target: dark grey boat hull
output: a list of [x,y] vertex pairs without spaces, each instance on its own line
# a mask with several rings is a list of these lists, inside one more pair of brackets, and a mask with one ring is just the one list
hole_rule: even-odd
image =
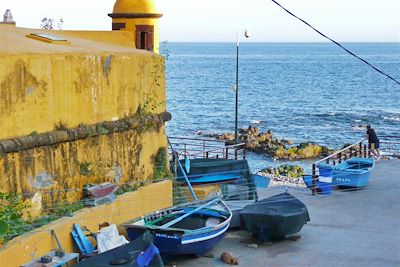
[[306,223],[310,220],[308,211],[306,206],[300,201],[298,199],[287,193],[283,193],[257,202],[253,204],[246,206],[240,213],[242,219],[248,232],[256,234],[260,240],[264,242],[272,240],[283,239],[287,236],[299,232]]
[[225,201],[225,202],[232,212],[232,219],[230,224],[229,229],[245,229],[245,225],[240,215],[240,211],[245,207],[247,206],[255,203],[255,200],[239,200],[237,201]]

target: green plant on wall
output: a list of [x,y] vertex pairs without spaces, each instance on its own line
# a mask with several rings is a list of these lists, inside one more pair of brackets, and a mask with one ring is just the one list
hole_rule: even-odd
[[80,202],[70,203],[64,202],[66,203],[57,203],[48,210],[48,214],[54,215],[57,219],[58,218],[65,216],[72,216],[74,212],[75,212],[83,208],[83,204]]
[[55,130],[60,131],[64,131],[68,129],[68,124],[65,122],[60,120],[60,121],[57,122],[54,127],[55,127]]
[[142,103],[140,105],[140,111],[141,115],[147,115],[153,113],[159,107],[163,105],[164,105],[165,101],[163,101],[157,102],[154,98],[149,95],[147,95],[144,99]]
[[181,184],[175,180],[175,178],[174,177],[172,181],[173,187],[173,203],[174,205],[178,205],[186,202],[187,200],[185,192]]
[[159,87],[161,86],[161,82],[164,77],[165,71],[165,60],[161,57],[157,56],[153,55],[155,56],[152,56],[153,62],[153,69],[152,73],[153,79],[153,83],[152,87],[155,85]]
[[66,202],[62,203],[57,203],[53,206],[45,209],[45,211],[41,216],[30,221],[30,224],[34,226],[36,229],[36,227],[40,227],[49,223],[64,216],[71,216],[77,211],[83,208],[84,206],[81,202],[69,203]]
[[[162,83],[165,78],[165,70],[166,68],[165,63],[168,58],[168,54],[164,58],[159,56],[154,55],[152,58],[153,65],[151,74],[152,78],[152,83],[140,106],[141,113],[146,114],[154,112],[157,108],[165,103],[164,101],[157,102],[153,96],[154,90],[161,87]],[[165,88],[160,88],[163,89]]]
[[91,126],[90,128],[90,126],[83,123],[80,123],[78,127],[80,128],[78,129],[80,129],[87,133],[88,137],[92,137],[94,135],[94,131],[93,130]]
[[25,221],[23,218],[23,211],[31,206],[24,203],[21,195],[13,193],[4,193],[0,192],[0,245],[17,236],[33,230],[38,227],[40,227],[48,223],[64,216],[72,216],[74,212],[84,207],[81,202],[71,203],[58,203],[51,207],[45,209],[46,212],[39,217],[34,219],[29,219]]
[[97,131],[100,135],[105,135],[109,133],[109,130],[103,126],[99,125],[98,124]]
[[115,193],[117,195],[121,195],[127,192],[132,192],[137,190],[141,187],[145,185],[145,182],[141,181],[143,182],[129,183],[123,184],[119,187]]
[[32,229],[30,225],[23,220],[23,210],[30,206],[24,203],[21,195],[13,193],[6,193],[0,192],[0,243],[4,243],[12,238],[28,231]]
[[81,162],[79,165],[79,167],[80,171],[79,169],[81,175],[86,176],[90,175],[92,172],[91,168],[90,170],[91,163],[89,162]]
[[153,180],[157,181],[166,177],[169,175],[168,166],[168,153],[166,148],[164,147],[163,147],[159,149],[155,157],[154,158],[154,175]]

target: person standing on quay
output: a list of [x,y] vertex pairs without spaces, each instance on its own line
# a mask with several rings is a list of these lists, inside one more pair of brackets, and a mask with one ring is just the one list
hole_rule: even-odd
[[379,160],[380,154],[379,149],[380,143],[378,138],[373,128],[372,129],[370,125],[367,125],[367,129],[366,133],[368,140],[368,146],[372,154],[378,158]]

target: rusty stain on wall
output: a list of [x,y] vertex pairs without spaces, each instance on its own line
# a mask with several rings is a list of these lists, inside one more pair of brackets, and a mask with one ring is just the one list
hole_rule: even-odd
[[103,71],[105,78],[106,76],[107,83],[109,86],[109,74],[111,70],[111,64],[113,56],[114,55],[110,55],[106,57],[103,57],[102,62],[103,60]]
[[23,60],[19,59],[14,63],[14,69],[10,73],[6,75],[4,80],[0,84],[0,112],[3,113],[8,114],[15,110],[15,103],[24,103],[26,96],[32,95],[36,91],[40,91],[43,95],[47,90],[47,84],[45,81],[37,79],[27,68],[26,64]]

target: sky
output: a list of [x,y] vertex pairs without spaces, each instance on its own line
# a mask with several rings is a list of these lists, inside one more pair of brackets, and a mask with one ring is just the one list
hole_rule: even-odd
[[[250,42],[320,42],[325,40],[303,24],[287,14],[270,0],[154,0],[159,12],[164,14],[160,21],[160,40],[172,42],[235,42],[238,30],[248,29],[251,33]],[[305,20],[330,37],[340,42],[400,42],[400,0],[276,0],[284,6]],[[10,9],[19,27],[39,28],[42,17],[57,19],[62,18],[64,21],[62,29],[67,30],[111,30],[111,19],[106,15],[112,11],[115,0],[19,0],[0,0],[0,15],[4,14],[6,9]]]

